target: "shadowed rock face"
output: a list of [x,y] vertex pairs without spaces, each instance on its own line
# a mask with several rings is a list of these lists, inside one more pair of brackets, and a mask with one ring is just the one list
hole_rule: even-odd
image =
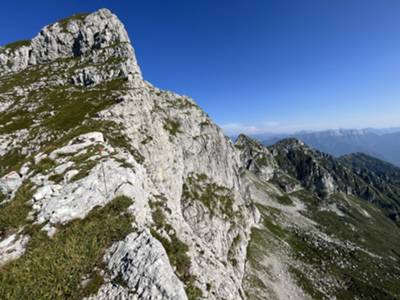
[[299,140],[293,139],[286,139],[268,147],[276,159],[281,170],[283,170],[300,181],[306,188],[315,192],[324,199],[333,193],[338,192],[342,192],[351,195],[355,195],[365,200],[374,204],[393,220],[397,222],[400,211],[398,175],[400,170],[394,166],[364,154],[357,154],[345,156],[338,159],[334,157],[312,149]]
[[[32,41],[16,43],[0,48],[0,263],[0,299],[48,298],[129,299],[257,299],[364,298],[363,288],[379,298],[400,295],[394,284],[400,277],[387,260],[398,261],[400,235],[394,223],[360,197],[378,205],[386,186],[376,186],[387,178],[365,176],[325,154],[312,150],[298,140],[288,140],[268,148],[243,135],[233,144],[192,99],[156,88],[143,79],[128,35],[119,19],[105,8],[91,14],[76,15],[45,27]],[[390,272],[391,276],[381,282],[383,289],[374,289],[364,281],[370,282]],[[368,258],[381,269],[366,269]],[[388,232],[390,239],[382,240],[383,232]],[[349,268],[343,273],[334,272],[343,267]]]
[[[258,227],[253,227],[247,255],[248,264],[244,282],[246,291],[251,299],[282,298],[300,299],[304,298],[323,299],[381,298],[398,299],[400,290],[391,285],[400,278],[399,268],[392,266],[399,262],[398,250],[400,245],[396,240],[400,233],[396,223],[399,205],[398,188],[398,168],[363,154],[356,154],[337,159],[331,156],[312,149],[297,139],[287,139],[268,147],[263,147],[260,143],[244,136],[239,136],[235,146],[241,153],[242,164],[249,172],[242,179],[248,183],[248,191],[260,213]],[[273,168],[273,175],[266,179],[259,162],[261,156],[266,156],[265,164]],[[387,272],[392,274],[376,286],[376,281]],[[371,260],[378,264],[371,268]]]

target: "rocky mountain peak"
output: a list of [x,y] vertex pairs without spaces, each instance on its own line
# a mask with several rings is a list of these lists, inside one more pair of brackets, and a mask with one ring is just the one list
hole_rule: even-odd
[[304,143],[304,142],[299,139],[295,138],[287,138],[279,141],[273,146],[277,147],[284,148],[288,150],[291,149],[296,149],[308,151],[311,148]]
[[[0,49],[2,66],[0,70],[0,191],[0,263],[16,259],[25,265],[25,246],[28,240],[36,240],[36,233],[13,235],[21,226],[30,227],[32,222],[37,222],[41,232],[47,232],[52,246],[61,232],[57,228],[59,223],[70,229],[75,219],[81,219],[83,226],[92,220],[97,224],[91,228],[101,229],[106,223],[109,228],[99,236],[106,238],[125,224],[122,234],[104,241],[95,257],[92,251],[83,261],[91,267],[81,273],[72,271],[71,290],[80,291],[75,283],[86,277],[90,280],[96,265],[102,265],[103,257],[107,264],[104,268],[104,281],[94,299],[129,299],[133,293],[143,299],[199,299],[202,294],[204,299],[244,299],[244,290],[241,284],[245,270],[246,248],[253,221],[253,208],[247,196],[243,194],[239,176],[240,162],[237,150],[212,121],[190,98],[156,88],[142,79],[127,33],[117,17],[107,10],[101,10],[89,15],[76,15],[45,27],[32,41],[15,43]],[[18,207],[13,209],[17,193],[25,189],[30,191],[21,203],[29,202],[19,221],[11,223],[1,216],[17,214]],[[115,223],[111,217],[93,220],[93,214],[115,210],[117,204],[116,213],[122,217]],[[59,292],[48,286],[29,294],[30,298],[40,298],[48,287],[51,295]],[[9,243],[19,251],[8,251]],[[119,285],[114,282],[118,278],[124,283]],[[32,282],[31,290],[40,285]],[[0,299],[5,297],[0,290]]]
[[265,147],[258,141],[244,134],[239,134],[235,142],[235,146],[239,148],[249,147],[250,148],[256,148],[260,149]]
[[[32,41],[14,43],[0,49],[0,299],[24,299],[65,298],[98,300],[115,299],[217,300],[278,299],[366,299],[364,290],[378,299],[393,299],[400,294],[398,287],[400,272],[393,270],[393,259],[400,262],[400,234],[392,230],[394,225],[377,208],[395,219],[399,214],[397,182],[386,183],[388,167],[372,162],[376,170],[385,173],[378,177],[374,174],[354,172],[355,164],[370,169],[371,162],[363,159],[344,166],[332,157],[311,149],[299,140],[289,139],[268,147],[242,134],[234,145],[191,98],[156,88],[143,80],[127,33],[119,19],[108,10],[103,9],[91,14],[76,15],[45,27]],[[372,289],[371,283],[382,279],[382,289]],[[364,200],[375,201],[375,208]],[[336,271],[345,267],[344,276]]]
[[47,63],[62,59],[73,57],[80,57],[83,59],[89,56],[96,62],[96,57],[102,54],[112,57],[114,55],[126,57],[127,60],[123,71],[126,76],[141,78],[141,73],[128,35],[122,23],[117,16],[112,13],[107,9],[102,9],[90,14],[78,14],[44,27],[37,36],[30,41],[17,42],[0,48],[0,73],[4,74],[12,72],[18,72],[26,68],[34,65]]

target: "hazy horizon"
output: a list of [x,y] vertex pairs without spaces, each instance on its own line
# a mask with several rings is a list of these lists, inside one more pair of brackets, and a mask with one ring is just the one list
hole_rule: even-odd
[[297,129],[295,128],[279,129],[275,130],[261,127],[251,126],[240,124],[226,124],[221,127],[227,135],[232,136],[243,134],[255,136],[260,135],[285,135],[305,133],[312,133],[329,131],[344,130],[391,130],[400,131],[400,125],[386,126],[378,127],[380,126],[372,127],[363,126],[357,127],[328,127],[316,128],[318,127],[310,128],[301,128]]

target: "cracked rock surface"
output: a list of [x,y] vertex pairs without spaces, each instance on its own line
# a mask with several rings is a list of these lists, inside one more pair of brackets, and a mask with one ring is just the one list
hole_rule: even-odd
[[242,134],[234,144],[191,98],[157,88],[143,79],[128,34],[117,17],[106,8],[93,13],[76,15],[45,27],[30,41],[17,42],[0,48],[0,299],[10,299],[71,297],[90,299],[169,299],[173,300],[216,299],[234,300],[255,299],[367,299],[371,292],[376,299],[400,299],[399,280],[400,233],[395,222],[400,210],[397,174],[386,176],[365,170],[313,150],[299,140],[287,140],[268,147]]

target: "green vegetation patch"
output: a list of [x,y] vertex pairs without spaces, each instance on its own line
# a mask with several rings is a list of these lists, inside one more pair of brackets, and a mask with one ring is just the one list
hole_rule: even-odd
[[[196,300],[202,296],[201,290],[194,285],[196,278],[190,272],[191,260],[187,252],[189,251],[189,247],[177,237],[175,231],[170,224],[167,223],[166,217],[162,208],[166,209],[165,203],[162,201],[151,201],[150,206],[152,210],[152,215],[155,228],[151,228],[151,234],[160,241],[167,253],[170,262],[176,269],[177,276],[186,284],[186,293],[189,300]],[[161,230],[168,233],[169,238],[165,237],[158,232]]]
[[265,299],[265,294],[272,292],[269,289],[260,278],[259,274],[266,271],[260,263],[268,253],[274,246],[273,238],[269,232],[264,229],[257,228],[253,227],[251,230],[250,242],[249,242],[247,250],[247,255],[246,262],[250,265],[251,269],[257,272],[247,272],[244,281],[244,285],[246,296],[250,299],[261,300]]
[[293,202],[289,195],[284,194],[282,195],[280,195],[276,197],[276,199],[279,203],[283,205],[292,206],[293,204]]
[[30,115],[30,114],[27,110],[20,108],[22,109],[14,110],[5,110],[7,111],[1,113],[0,118],[0,124],[4,124],[6,126],[1,127],[0,130],[0,134],[6,134],[11,133],[15,131],[23,129],[28,128],[33,124],[33,120]]
[[[335,193],[329,201],[333,201],[337,205],[342,206],[345,213],[342,217],[331,211],[320,210],[318,203],[313,204],[310,200],[308,216],[320,224],[321,230],[332,237],[339,238],[343,243],[350,242],[362,249],[353,248],[336,244],[298,230],[291,231],[290,235],[286,238],[286,242],[290,244],[295,258],[327,277],[335,278],[340,284],[341,288],[334,288],[329,292],[338,299],[396,299],[400,297],[400,287],[398,283],[400,279],[400,271],[393,267],[393,259],[400,260],[400,233],[396,225],[370,204],[356,198]],[[292,272],[300,285],[315,299],[324,299],[318,291],[318,285],[323,284],[318,282],[318,279],[308,280],[309,275],[300,268],[293,268]],[[368,251],[371,255],[361,249]]]
[[56,113],[51,117],[46,119],[42,125],[49,129],[57,131],[63,131],[78,126],[87,117],[93,117],[98,112],[105,109],[113,104],[115,99],[112,96],[112,90],[117,90],[122,89],[126,79],[119,78],[101,84],[91,88],[79,87],[75,87],[72,89],[62,88],[52,89],[45,93],[46,96],[45,101],[40,110],[41,111],[55,111]]
[[89,13],[79,13],[64,19],[62,19],[56,22],[60,25],[61,29],[62,27],[62,32],[67,32],[67,28],[68,24],[72,21],[84,21],[84,20],[88,14]]
[[39,173],[44,174],[53,169],[56,165],[55,161],[48,157],[46,157],[42,159],[35,165],[34,165],[32,169],[37,173]]
[[241,240],[241,238],[240,234],[237,234],[233,240],[231,245],[228,251],[228,259],[231,264],[235,267],[237,264],[238,263],[235,257],[235,251],[237,248]]
[[[300,270],[293,267],[289,267],[289,271],[292,275],[301,288],[308,294],[312,296],[312,299],[319,300],[323,300],[327,298],[317,289],[315,287],[310,278]],[[338,298],[341,299],[343,298]]]
[[218,213],[216,212],[221,212],[225,217],[230,218],[235,216],[233,209],[233,204],[234,200],[232,192],[226,187],[220,186],[213,182],[204,174],[191,174],[187,179],[183,186],[182,201],[186,202],[195,201],[200,201],[204,206],[208,208],[212,215]]
[[92,147],[86,149],[86,152],[75,156],[71,157],[70,161],[74,162],[74,166],[73,168],[78,170],[79,172],[71,178],[72,183],[73,182],[88,176],[91,171],[97,164],[100,159],[95,160],[90,158],[98,153],[97,152],[96,146],[92,146]]
[[22,88],[23,87],[34,83],[40,81],[40,79],[49,75],[49,71],[47,65],[37,65],[30,67],[16,73],[11,73],[4,76],[0,76],[0,93],[4,93],[9,92],[17,86]]
[[29,40],[22,40],[18,41],[8,44],[3,47],[3,49],[8,49],[12,51],[14,51],[21,47],[25,46],[29,46],[31,45],[31,41]]
[[34,191],[32,183],[27,182],[22,185],[17,191],[13,199],[10,201],[1,205],[0,206],[0,239],[5,236],[12,232],[16,232],[22,226],[28,222],[27,220],[28,214],[31,209],[31,205],[27,202],[32,198]]
[[86,284],[82,286],[81,293],[82,296],[88,296],[96,294],[104,282],[104,279],[98,271],[95,271],[91,273]]
[[261,155],[256,158],[256,162],[258,166],[268,166],[270,164],[266,156],[267,155],[262,154],[264,155]]
[[61,183],[59,182],[63,181],[64,177],[65,174],[54,174],[50,176],[49,177],[48,179],[56,183]]
[[5,175],[14,170],[19,170],[19,169],[27,159],[26,155],[21,154],[21,149],[15,148],[4,155],[0,157],[0,177],[4,176]]
[[[96,208],[90,212],[86,218],[82,220],[78,219],[60,227],[54,236],[50,238],[36,226],[32,226],[27,232],[32,236],[25,254],[17,260],[11,262],[0,268],[0,299],[11,299],[80,299],[90,293],[96,292],[102,281],[97,275],[92,273],[95,268],[101,266],[105,250],[115,242],[121,240],[133,230],[131,224],[133,220],[132,216],[125,211],[131,204],[131,199],[121,196],[115,198],[103,208]],[[92,274],[89,286],[82,287],[81,282],[84,276]]]
[[197,108],[197,105],[196,105],[190,101],[182,97],[178,97],[180,98],[174,98],[174,99],[167,102],[168,106],[168,107],[182,110],[194,108]]
[[164,129],[168,131],[171,134],[169,135],[175,136],[179,133],[181,133],[180,127],[181,125],[179,122],[179,121],[171,119],[166,119],[164,125]]

